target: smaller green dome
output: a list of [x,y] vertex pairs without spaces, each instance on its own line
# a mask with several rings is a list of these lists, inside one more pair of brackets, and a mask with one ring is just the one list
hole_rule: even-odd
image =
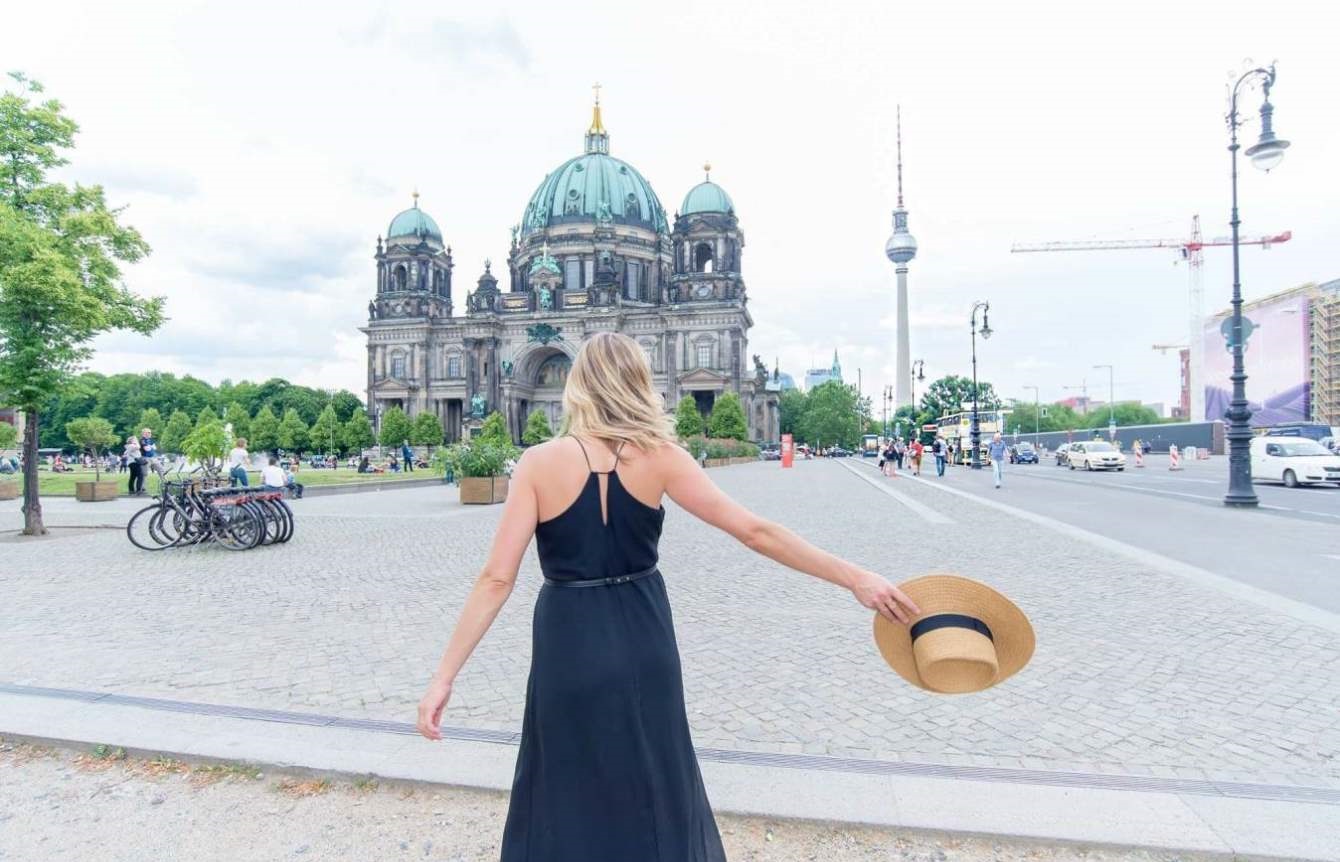
[[388,229],[387,236],[388,241],[400,238],[431,238],[437,240],[440,244],[443,240],[442,232],[434,220],[418,207],[418,196],[417,191],[414,195],[414,206],[397,214],[393,219]]
[[709,180],[705,180],[691,189],[686,196],[680,209],[681,215],[687,215],[697,213],[718,213],[729,214],[734,212],[733,202],[723,188]]

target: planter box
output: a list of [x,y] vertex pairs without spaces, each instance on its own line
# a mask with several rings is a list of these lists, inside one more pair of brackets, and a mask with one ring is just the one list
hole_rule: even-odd
[[463,477],[459,479],[460,493],[460,503],[465,504],[491,504],[504,502],[507,496],[509,485],[509,478],[505,476],[493,477]]
[[90,502],[109,501],[117,499],[119,494],[119,484],[117,480],[103,480],[101,481],[81,481],[75,483],[75,499],[81,502]]
[[18,499],[21,495],[21,484],[17,482],[0,481],[0,501]]

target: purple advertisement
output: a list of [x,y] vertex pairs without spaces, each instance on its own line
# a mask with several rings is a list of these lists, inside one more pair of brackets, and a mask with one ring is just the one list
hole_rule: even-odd
[[[1295,296],[1244,311],[1246,392],[1252,413],[1251,424],[1256,426],[1308,420],[1310,387],[1309,304],[1308,298]],[[1232,352],[1228,349],[1231,315],[1219,315],[1207,320],[1204,330],[1204,373],[1206,420],[1224,420],[1232,395]]]

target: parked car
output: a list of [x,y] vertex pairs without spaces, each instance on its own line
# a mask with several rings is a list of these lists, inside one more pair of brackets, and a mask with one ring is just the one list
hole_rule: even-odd
[[1296,487],[1301,484],[1332,482],[1340,483],[1340,456],[1332,453],[1316,441],[1303,437],[1264,436],[1254,438],[1250,445],[1251,472],[1253,480],[1281,481],[1289,487]]
[[1318,442],[1334,454],[1340,455],[1340,437],[1331,436],[1323,438]]
[[1066,443],[1058,446],[1054,452],[1055,466],[1062,467],[1068,465],[1068,458],[1070,447],[1074,444]]
[[760,455],[762,460],[769,461],[780,461],[782,457],[780,448],[770,446],[761,450]]
[[839,446],[834,446],[829,451],[829,456],[834,458],[841,457],[849,457],[854,453]]
[[1032,444],[1027,442],[1021,442],[1008,448],[1008,459],[1010,464],[1035,464],[1039,463],[1039,454]]
[[1264,432],[1265,436],[1303,437],[1318,441],[1324,438],[1336,436],[1331,426],[1322,423],[1304,422],[1296,422],[1294,423],[1281,423],[1267,427]]
[[1115,446],[1105,441],[1087,441],[1070,444],[1067,456],[1067,464],[1071,470],[1082,468],[1088,471],[1114,469],[1118,471],[1124,471],[1126,464],[1126,458]]

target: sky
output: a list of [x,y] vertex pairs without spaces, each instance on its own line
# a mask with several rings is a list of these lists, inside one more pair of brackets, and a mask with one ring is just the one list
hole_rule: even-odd
[[[1242,250],[1243,291],[1248,300],[1303,283],[1340,277],[1340,125],[1333,34],[1340,17],[1329,4],[1217,2],[1083,4],[794,2],[314,4],[29,2],[8,11],[0,37],[0,65],[36,77],[82,127],[66,178],[101,185],[155,251],[123,274],[135,292],[166,297],[169,320],[153,337],[113,334],[99,338],[92,370],[186,372],[210,381],[279,378],[362,393],[367,358],[360,327],[375,288],[374,243],[415,189],[453,248],[456,308],[490,259],[505,261],[510,231],[544,174],[580,151],[597,80],[612,154],[636,166],[673,214],[707,162],[734,202],[746,239],[742,265],[754,321],[748,348],[799,379],[838,351],[846,377],[875,399],[894,376],[894,269],[883,253],[896,197],[894,111],[901,104],[905,198],[920,251],[909,267],[912,353],[931,378],[970,372],[969,308],[989,300],[992,338],[978,341],[979,374],[1006,397],[1063,399],[1087,384],[1091,397],[1106,401],[1110,363],[1116,398],[1177,403],[1178,356],[1150,348],[1188,340],[1187,270],[1172,249],[1011,255],[1013,242],[1187,237],[1195,213],[1208,237],[1227,235],[1230,186],[1225,118],[1228,82],[1250,66],[1277,62],[1275,132],[1293,143],[1282,165],[1267,175],[1243,163],[1239,197],[1244,237],[1293,230],[1290,243]],[[1210,248],[1204,269],[1207,314],[1226,306],[1232,290],[1229,251]],[[1255,142],[1260,94],[1243,98],[1245,144]]]

